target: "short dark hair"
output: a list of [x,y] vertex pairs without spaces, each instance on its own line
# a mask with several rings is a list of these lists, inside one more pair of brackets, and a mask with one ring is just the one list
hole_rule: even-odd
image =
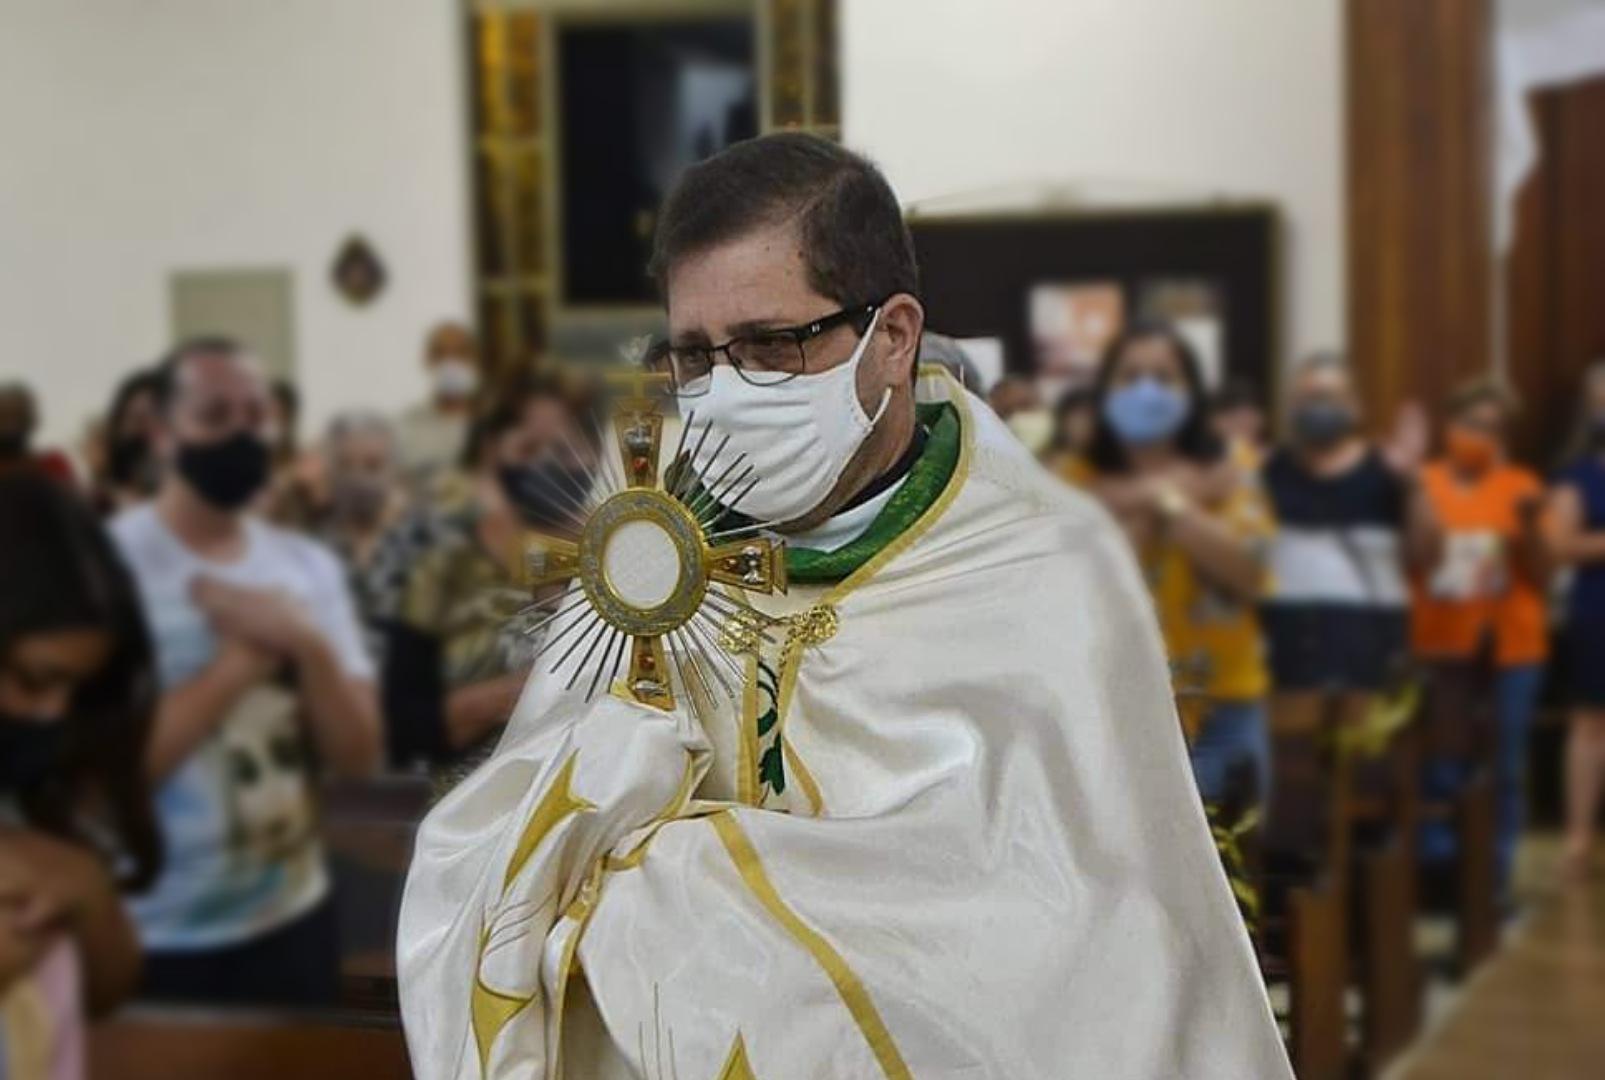
[[1453,389],[1446,400],[1445,410],[1448,417],[1457,418],[1477,407],[1487,404],[1493,404],[1499,409],[1507,422],[1514,419],[1521,409],[1517,395],[1499,379],[1483,376],[1462,382]]
[[158,410],[164,414],[168,412],[176,394],[179,371],[183,363],[193,356],[208,355],[239,356],[245,353],[246,349],[238,340],[222,335],[203,335],[184,340],[167,352],[154,366],[152,387],[155,393]]
[[919,283],[913,242],[895,195],[879,169],[871,161],[827,139],[797,132],[781,132],[741,142],[687,169],[663,202],[657,222],[650,270],[666,300],[667,274],[679,261],[766,225],[788,220],[796,221],[811,288],[845,306],[880,302],[897,293],[917,294]]
[[[472,471],[481,465],[490,441],[522,424],[525,411],[531,403],[540,400],[552,400],[562,405],[577,421],[590,415],[592,404],[589,387],[549,372],[526,372],[513,376],[481,403],[471,420],[459,458],[459,467],[466,471]],[[594,426],[578,421],[578,433],[583,440],[594,443],[596,438]]]
[[1128,327],[1106,348],[1094,380],[1095,426],[1087,457],[1094,469],[1101,474],[1125,473],[1131,464],[1125,447],[1104,415],[1103,408],[1115,370],[1127,350],[1139,341],[1164,340],[1175,353],[1189,392],[1190,410],[1175,436],[1175,447],[1181,455],[1197,464],[1212,464],[1223,456],[1225,446],[1209,425],[1209,403],[1200,360],[1192,346],[1167,322],[1140,321]]
[[1225,381],[1212,397],[1210,403],[1211,411],[1217,413],[1241,409],[1264,409],[1264,398],[1257,384],[1249,379],[1234,377]]
[[115,389],[106,413],[105,427],[109,436],[115,437],[121,429],[123,420],[135,401],[142,395],[149,394],[154,402],[159,404],[161,395],[161,377],[156,367],[139,368],[124,376]]

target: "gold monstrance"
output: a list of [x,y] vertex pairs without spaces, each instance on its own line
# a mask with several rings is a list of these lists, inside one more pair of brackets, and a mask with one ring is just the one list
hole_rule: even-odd
[[[660,477],[660,450],[665,419],[659,407],[669,376],[642,370],[609,376],[623,391],[611,408],[611,439],[602,433],[596,480],[588,489],[566,489],[563,512],[576,530],[573,539],[533,531],[521,537],[520,582],[532,590],[572,579],[578,584],[538,626],[553,625],[537,656],[567,641],[567,647],[551,669],[554,675],[573,660],[566,688],[572,688],[587,669],[592,673],[585,699],[616,680],[626,646],[630,655],[624,689],[641,703],[667,709],[676,703],[668,666],[672,660],[685,688],[687,664],[705,689],[717,684],[735,696],[721,666],[734,674],[737,689],[745,677],[729,655],[730,642],[766,635],[774,621],[745,602],[740,591],[785,592],[787,582],[783,543],[757,523],[715,531],[756,482],[743,454],[722,463],[725,439],[705,458],[701,457],[711,429],[705,424],[688,455],[684,451],[695,422],[694,413],[685,418],[674,455]],[[613,462],[609,442],[618,450]]]

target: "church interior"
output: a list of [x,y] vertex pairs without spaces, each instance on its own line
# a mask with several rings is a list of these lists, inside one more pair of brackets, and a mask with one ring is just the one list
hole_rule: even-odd
[[[571,519],[609,437],[587,426],[601,379],[651,355],[668,328],[652,261],[663,202],[689,167],[756,138],[800,132],[868,157],[895,190],[919,266],[920,363],[942,366],[1061,483],[1123,518],[1133,480],[1099,456],[1124,358],[1143,340],[1174,353],[1211,466],[1235,470],[1216,523],[1264,572],[1250,598],[1211,587],[1207,559],[1171,574],[1147,555],[1171,533],[1128,530],[1152,595],[1202,807],[1294,1075],[1303,1080],[1565,1079],[1605,1076],[1605,850],[1596,835],[1605,794],[1605,4],[1598,0],[600,0],[0,0],[0,519],[0,583],[0,705],[0,1079],[412,1077],[398,999],[397,919],[420,820],[492,754],[558,611],[502,554],[533,521],[505,486],[509,466],[538,464]],[[240,512],[310,564],[305,611],[251,612],[251,589],[182,585],[146,525],[177,471],[226,491],[229,469],[162,455],[184,356],[245,354],[266,383],[264,477]],[[112,778],[121,752],[142,775],[75,809],[76,777],[25,774],[25,752],[79,760],[20,737],[7,679],[27,690],[31,611],[75,591],[32,509],[54,497],[6,482],[39,472],[83,510],[85,550],[112,552],[145,616],[105,631],[112,661],[145,666],[102,711],[131,726],[82,759]],[[75,908],[144,942],[144,975],[112,972],[93,929],[73,930],[80,972],[66,993],[52,980],[59,939],[26,929],[30,889],[82,879],[59,823],[105,810],[139,842],[98,845],[126,889]],[[360,677],[372,709],[373,766],[317,726],[340,709],[329,664]],[[257,678],[221,727],[173,736],[227,660]],[[1195,511],[1166,488],[1150,513],[1167,524]],[[166,852],[152,877],[141,845]]]

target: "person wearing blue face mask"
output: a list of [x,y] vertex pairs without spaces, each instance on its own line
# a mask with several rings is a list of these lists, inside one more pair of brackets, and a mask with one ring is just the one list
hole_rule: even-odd
[[1138,324],[1120,335],[1107,350],[1094,383],[1097,419],[1089,451],[1065,476],[1098,496],[1124,529],[1137,554],[1154,597],[1184,723],[1192,730],[1191,759],[1198,788],[1210,812],[1231,815],[1266,798],[1270,782],[1264,699],[1269,684],[1256,608],[1266,577],[1266,553],[1275,525],[1258,486],[1232,459],[1210,425],[1200,367],[1192,348],[1164,324]]
[[82,1074],[84,1015],[108,1011],[131,992],[140,968],[139,941],[118,894],[148,886],[161,863],[161,843],[141,763],[156,706],[152,653],[129,577],[87,505],[37,471],[0,474],[0,709],[0,1076],[31,1076],[40,1063],[51,1077]]

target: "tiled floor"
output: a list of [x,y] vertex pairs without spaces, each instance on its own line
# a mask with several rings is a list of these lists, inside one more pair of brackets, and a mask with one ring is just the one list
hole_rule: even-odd
[[1522,920],[1508,931],[1503,948],[1471,980],[1447,998],[1431,1002],[1427,1034],[1389,1073],[1389,1080],[1597,1080],[1605,1076],[1605,876],[1597,875],[1586,885],[1563,887],[1555,868],[1555,843],[1540,840],[1527,845],[1522,876],[1527,902]]

